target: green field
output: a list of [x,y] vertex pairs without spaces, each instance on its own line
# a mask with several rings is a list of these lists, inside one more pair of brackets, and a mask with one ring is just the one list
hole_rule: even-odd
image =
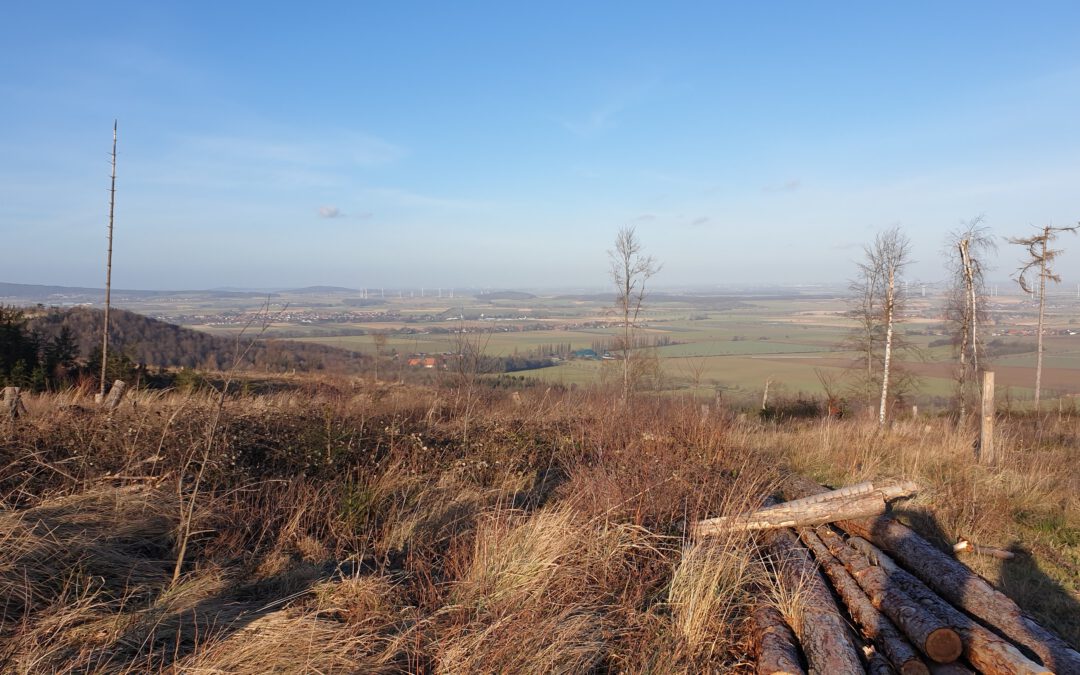
[[[231,308],[234,318],[215,321],[213,302],[154,307],[199,329],[221,335],[260,334],[263,320],[271,317],[263,335],[327,345],[366,354],[375,354],[374,330],[388,334],[382,358],[402,365],[409,354],[455,353],[462,338],[479,343],[488,356],[535,355],[542,346],[570,344],[571,349],[591,348],[617,334],[610,302],[600,297],[543,295],[524,299],[490,299],[462,294],[454,298],[392,296],[358,307],[342,295],[317,296],[299,295],[274,297],[266,314],[258,315],[256,301],[249,298]],[[712,394],[719,391],[758,396],[766,381],[778,394],[822,393],[822,377],[842,387],[855,357],[843,344],[851,329],[843,294],[812,296],[795,291],[771,296],[654,295],[646,306],[638,336],[663,342],[656,350],[666,390]],[[951,395],[953,351],[949,345],[928,346],[941,341],[940,296],[914,300],[911,315],[901,328],[922,354],[906,367],[919,374],[918,396],[941,397]],[[995,330],[1021,329],[1029,334],[995,337],[1013,347],[1019,342],[1032,351],[992,358],[1000,386],[1019,399],[1029,394],[1034,381],[1034,316],[1029,305],[1018,298],[1003,298],[995,309]],[[1044,388],[1048,395],[1080,392],[1080,336],[1051,335],[1046,338]],[[599,383],[604,362],[572,359],[553,367],[515,372],[522,376],[569,385]],[[1058,305],[1047,326],[1059,329],[1075,325],[1080,302]],[[245,329],[241,320],[245,315],[259,319]]]

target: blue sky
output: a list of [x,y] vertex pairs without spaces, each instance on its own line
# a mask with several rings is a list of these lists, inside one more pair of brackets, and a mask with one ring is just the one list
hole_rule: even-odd
[[[634,224],[648,251],[665,263],[658,284],[839,282],[849,277],[860,248],[877,230],[899,222],[915,243],[915,279],[938,280],[945,232],[981,212],[996,235],[1026,234],[1032,225],[1077,223],[1080,205],[1080,3],[974,3],[345,3],[312,8],[295,3],[76,3],[11,4],[0,32],[0,281],[101,286],[112,119],[119,118],[120,136],[114,284],[129,288],[271,287],[325,284],[352,286],[602,286],[606,278],[606,251],[621,225]],[[1080,281],[1080,240],[1068,241],[1058,269],[1070,282]],[[1002,246],[997,276],[1005,278],[1016,265],[1017,247]]]

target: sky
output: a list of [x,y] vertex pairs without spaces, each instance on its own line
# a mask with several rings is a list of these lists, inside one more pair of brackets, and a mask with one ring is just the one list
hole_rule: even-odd
[[[122,289],[324,286],[603,287],[607,282],[607,253],[620,226],[634,226],[645,250],[663,263],[657,286],[837,283],[851,277],[862,247],[880,230],[899,224],[913,242],[912,280],[940,280],[946,233],[978,215],[997,237],[1030,234],[1036,226],[1077,224],[1080,206],[1080,3],[628,2],[294,3],[190,2],[9,3],[0,32],[0,282],[103,286],[113,119],[119,120],[113,285]],[[1080,282],[1080,238],[1065,237],[1058,269],[1067,284]],[[1004,279],[1018,266],[1020,249],[1002,242],[992,277]]]

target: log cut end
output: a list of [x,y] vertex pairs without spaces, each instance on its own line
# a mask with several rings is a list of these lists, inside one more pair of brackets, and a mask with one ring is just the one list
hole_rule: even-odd
[[915,660],[906,662],[900,666],[899,670],[902,675],[930,675],[930,669],[923,663],[920,661]]
[[950,663],[961,657],[963,650],[963,646],[960,636],[951,626],[934,630],[926,637],[925,648],[928,656],[939,663]]

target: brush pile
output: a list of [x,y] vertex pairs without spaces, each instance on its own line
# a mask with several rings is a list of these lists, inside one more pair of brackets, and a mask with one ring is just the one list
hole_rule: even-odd
[[[866,501],[865,494],[900,494],[894,486],[860,485],[831,493],[815,483],[796,477],[788,480],[785,493],[797,501],[771,505],[747,516],[698,522],[695,532],[700,535],[715,534],[719,528],[764,529],[759,541],[771,565],[774,583],[792,600],[781,612],[764,603],[753,614],[758,673],[772,675],[804,673],[804,662],[810,671],[838,675],[850,673],[955,674],[978,672],[990,675],[1059,673],[1080,674],[1080,654],[1057,636],[1023,613],[1015,603],[958,561],[945,554],[904,525],[885,515],[849,518],[851,501]],[[812,516],[805,516],[807,505],[813,505]]]

